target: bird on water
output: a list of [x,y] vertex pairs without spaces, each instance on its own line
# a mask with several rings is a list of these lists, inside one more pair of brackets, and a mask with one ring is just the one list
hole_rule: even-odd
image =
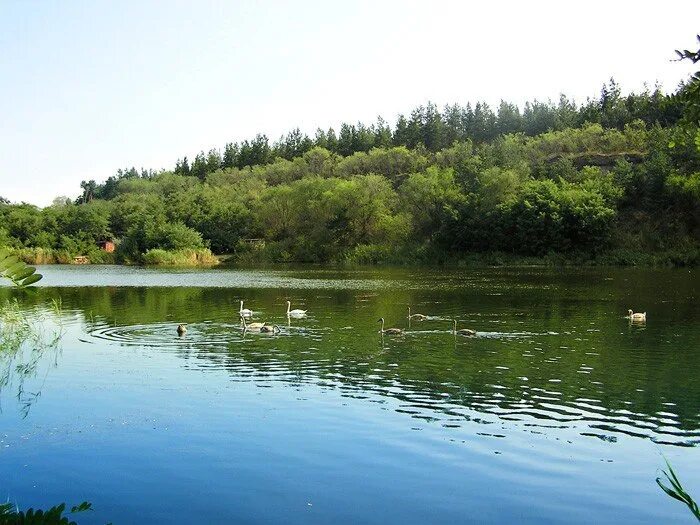
[[290,310],[291,306],[291,301],[287,301],[287,312],[286,312],[288,317],[301,317],[306,315],[307,314],[307,310],[303,310],[299,309]]
[[381,323],[381,328],[379,332],[382,334],[395,335],[401,335],[404,333],[402,329],[396,328],[389,328],[385,329],[384,327],[385,325],[385,321],[383,317],[376,321]]
[[640,313],[636,313],[631,309],[629,309],[628,312],[628,316],[627,316],[631,321],[644,322],[646,321],[646,312]]
[[417,313],[411,314],[411,309],[409,305],[408,310],[408,319],[411,320],[423,321],[428,319],[428,316],[423,314]]
[[453,320],[453,332],[456,336],[458,333],[459,335],[468,336],[475,336],[477,332],[474,330],[465,328],[457,330],[457,319]]
[[241,299],[240,304],[239,313],[241,316],[250,317],[253,315],[253,311],[249,309],[244,309],[243,306],[244,303]]

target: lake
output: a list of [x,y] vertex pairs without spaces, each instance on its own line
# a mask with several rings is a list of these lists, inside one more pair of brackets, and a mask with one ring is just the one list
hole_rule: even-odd
[[[0,303],[16,297],[25,316],[42,330],[16,354],[0,354],[0,498],[23,507],[91,501],[95,511],[76,516],[79,523],[650,523],[694,523],[686,507],[662,493],[654,481],[667,457],[690,493],[700,500],[700,271],[680,270],[495,268],[474,270],[390,269],[337,270],[324,268],[171,270],[105,266],[53,266],[39,268],[45,276],[35,294],[0,287]],[[256,313],[253,320],[277,323],[280,334],[242,332],[238,314],[240,300]],[[380,336],[378,318],[407,331],[402,336]],[[645,325],[630,325],[625,317],[628,308],[649,313]],[[304,319],[286,319],[286,301],[309,312]],[[473,338],[452,334],[452,319],[478,333]],[[407,307],[431,318],[408,323]],[[176,325],[187,322],[187,334],[178,338]]]

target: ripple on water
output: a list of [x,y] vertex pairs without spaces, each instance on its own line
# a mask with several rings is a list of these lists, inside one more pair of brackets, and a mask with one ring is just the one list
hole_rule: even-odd
[[298,333],[308,332],[312,335],[316,335],[313,330],[281,326],[278,333],[262,333],[255,331],[244,331],[239,324],[205,322],[188,324],[186,333],[180,337],[176,330],[176,326],[172,323],[158,323],[112,326],[105,324],[91,324],[86,331],[87,338],[81,340],[87,343],[105,342],[125,346],[133,346],[164,349],[193,348],[213,349],[218,348],[224,348],[233,343],[241,342],[257,337],[282,337]]
[[[666,410],[647,413],[604,405],[597,397],[599,381],[587,380],[588,388],[581,391],[581,395],[572,397],[565,385],[572,379],[549,374],[538,377],[519,376],[510,362],[499,359],[499,351],[487,351],[480,354],[492,356],[491,377],[500,383],[486,382],[479,392],[460,384],[428,382],[402,376],[399,370],[403,362],[382,361],[373,355],[359,354],[351,357],[342,350],[332,357],[325,355],[320,345],[308,345],[334,331],[327,328],[282,326],[279,334],[244,333],[239,324],[215,322],[191,323],[184,336],[178,336],[173,322],[114,326],[99,322],[88,325],[84,341],[90,343],[107,343],[119,346],[182,350],[200,349],[216,352],[227,351],[230,359],[210,364],[214,368],[226,368],[237,381],[253,381],[263,386],[276,382],[296,385],[314,383],[325,389],[339,389],[344,396],[366,399],[397,399],[401,402],[396,411],[426,422],[437,422],[446,428],[457,428],[468,424],[493,424],[487,416],[493,416],[512,429],[527,427],[531,429],[571,429],[582,435],[611,441],[618,434],[649,439],[658,443],[692,447],[700,443],[700,431],[682,426],[677,414],[669,411],[673,403],[661,403]],[[539,360],[539,365],[530,369],[533,375],[548,366],[558,366],[563,356],[547,354],[554,348],[558,351],[566,349],[566,345],[538,346],[557,332],[479,332],[475,340],[533,341],[524,357]],[[243,345],[256,340],[306,340],[301,346],[281,351],[277,345]],[[427,329],[409,332],[410,339],[443,337],[447,331]],[[582,361],[572,370],[589,373],[596,368]],[[334,330],[341,333],[354,329],[348,325]],[[206,366],[199,361],[186,366],[201,367]],[[440,361],[431,361],[429,366],[441,366]],[[597,354],[586,352],[586,360]]]

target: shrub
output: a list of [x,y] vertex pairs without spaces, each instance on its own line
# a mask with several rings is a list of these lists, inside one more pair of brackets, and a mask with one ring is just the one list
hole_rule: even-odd
[[188,267],[197,266],[214,266],[219,262],[209,249],[203,248],[198,249],[186,249],[171,251],[160,249],[152,249],[147,251],[143,256],[143,262],[147,265],[174,266],[184,266]]
[[396,256],[396,251],[393,247],[384,245],[368,244],[370,245],[358,245],[346,255],[344,262],[348,264],[366,265],[385,264],[392,262]]

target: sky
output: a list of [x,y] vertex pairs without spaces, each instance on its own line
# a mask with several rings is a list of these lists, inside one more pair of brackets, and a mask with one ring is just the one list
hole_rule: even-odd
[[603,83],[613,76],[625,92],[642,90],[645,83],[672,90],[693,71],[691,64],[672,62],[674,49],[693,47],[700,17],[700,1],[677,1],[667,7],[657,1],[502,2],[380,0],[366,1],[102,1],[0,0],[0,197],[45,206],[58,195],[78,196],[82,179],[102,181],[123,167],[171,169],[178,158],[264,133],[273,141],[296,126],[311,135],[318,127],[338,129],[341,122],[374,122],[379,114],[393,124],[397,116],[431,100],[438,105],[483,100],[495,105],[502,99],[522,104],[527,100],[557,99],[561,92],[582,103],[589,96],[597,96]]

